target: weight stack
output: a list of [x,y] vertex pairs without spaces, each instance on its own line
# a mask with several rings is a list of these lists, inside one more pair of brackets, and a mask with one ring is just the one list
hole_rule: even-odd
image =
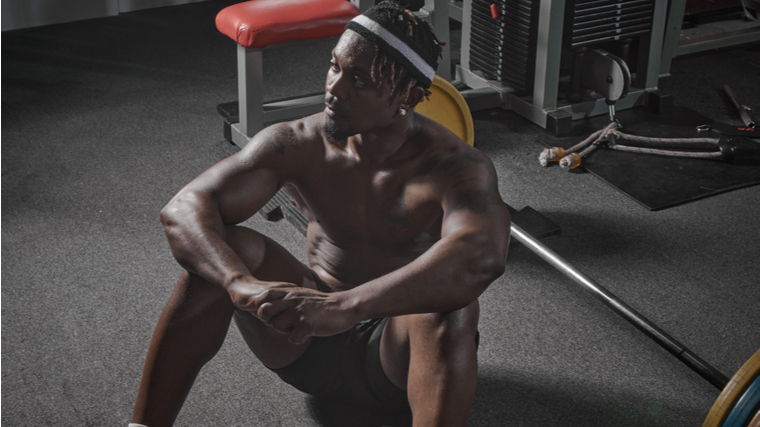
[[652,27],[654,0],[579,0],[574,2],[570,2],[566,5],[567,17],[569,24],[565,27],[568,31],[565,38],[573,50],[582,47],[594,46],[611,41],[626,40],[649,33]]
[[[535,0],[472,0],[472,11],[469,70],[481,72],[486,79],[499,81],[515,90],[517,96],[532,95],[537,51],[547,49],[537,44],[539,9],[541,1]],[[571,82],[580,82],[580,78],[576,74],[581,68],[583,48],[599,46],[612,51],[630,65],[629,50],[632,46],[638,49],[637,38],[651,32],[655,0],[566,0],[565,5],[565,14],[562,32],[562,63],[573,62],[562,66],[561,77],[570,77]],[[577,93],[579,89],[576,84],[571,83],[572,92]],[[496,19],[492,14],[492,6],[499,10]]]
[[[535,71],[539,1],[523,0],[472,0],[472,11],[469,70],[479,70],[486,79],[499,81],[514,89],[518,97],[532,92]],[[492,15],[491,7],[492,3],[500,12],[495,20]]]

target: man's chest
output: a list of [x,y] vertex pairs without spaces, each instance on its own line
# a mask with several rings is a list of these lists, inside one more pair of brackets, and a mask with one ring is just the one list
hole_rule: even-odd
[[310,179],[299,185],[299,191],[304,200],[305,205],[324,232],[333,239],[343,241],[368,241],[380,245],[401,246],[412,245],[423,240],[437,240],[440,236],[440,224],[442,213],[441,204],[434,187],[428,180],[405,171],[380,171],[372,172],[345,170],[334,170],[323,174],[319,179]]

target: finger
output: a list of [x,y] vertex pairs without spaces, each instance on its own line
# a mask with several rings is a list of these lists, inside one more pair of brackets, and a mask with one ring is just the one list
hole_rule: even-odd
[[280,299],[287,295],[289,291],[287,288],[271,288],[264,291],[259,294],[254,298],[254,302],[256,306],[260,306],[264,303]]
[[298,315],[296,311],[291,309],[292,310],[287,310],[273,317],[270,321],[270,326],[279,332],[286,334],[290,334],[294,328],[295,324],[297,323],[297,319]]
[[272,301],[261,304],[256,311],[256,316],[263,322],[268,325],[270,325],[273,318],[287,310],[292,308],[292,304],[289,302],[282,299],[277,299]]
[[296,344],[302,344],[307,341],[310,337],[314,335],[309,326],[304,322],[297,322],[294,326],[292,331],[289,336],[289,342]]

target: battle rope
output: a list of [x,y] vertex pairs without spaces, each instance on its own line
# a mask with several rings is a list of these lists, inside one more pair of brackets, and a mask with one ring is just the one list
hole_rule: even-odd
[[[580,166],[582,158],[587,156],[603,143],[609,148],[621,151],[652,154],[667,156],[694,158],[720,158],[724,154],[720,151],[718,138],[659,138],[645,137],[626,134],[619,131],[622,126],[617,122],[612,122],[604,128],[591,134],[588,138],[569,148],[554,147],[543,150],[539,156],[539,163],[543,166],[547,166],[552,162],[559,162],[560,167],[570,170]],[[688,151],[666,150],[659,148],[642,147],[619,144],[617,140],[626,140],[638,142],[653,146],[668,148],[711,149],[711,151]]]

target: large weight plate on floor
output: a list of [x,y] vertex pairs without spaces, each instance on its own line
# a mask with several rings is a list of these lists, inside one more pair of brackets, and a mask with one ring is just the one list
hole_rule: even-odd
[[721,427],[726,419],[728,414],[742,396],[744,392],[760,371],[760,351],[759,351],[749,358],[729,381],[714,403],[702,427]]
[[745,390],[734,406],[728,414],[724,423],[723,422],[723,427],[746,427],[749,421],[756,411],[760,402],[760,376],[756,376],[752,382]]
[[466,102],[463,97],[456,88],[440,76],[436,75],[430,88],[431,93],[430,100],[424,100],[414,108],[415,111],[436,121],[444,126],[472,146],[474,145],[474,126],[470,110]]

